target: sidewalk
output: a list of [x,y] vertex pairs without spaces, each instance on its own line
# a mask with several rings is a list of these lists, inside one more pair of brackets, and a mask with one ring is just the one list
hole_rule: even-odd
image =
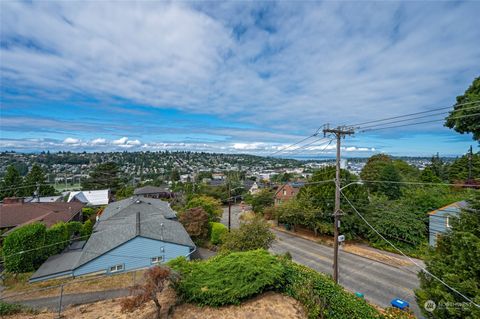
[[[394,253],[381,250],[368,246],[365,244],[355,244],[349,243],[347,244],[343,244],[339,247],[342,251],[357,255],[362,257],[380,262],[395,267],[403,267],[410,268],[418,273],[419,268],[407,257]],[[278,226],[273,226],[272,228],[278,231],[282,232],[308,240],[312,241],[319,244],[332,247],[333,245],[333,241],[330,237],[328,238],[316,237],[305,232],[296,232],[290,231]],[[424,262],[420,259],[410,258],[416,263],[422,267],[425,267]]]

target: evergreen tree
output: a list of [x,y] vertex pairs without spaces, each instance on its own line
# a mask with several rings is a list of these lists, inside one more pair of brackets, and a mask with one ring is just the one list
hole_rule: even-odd
[[[480,192],[476,192],[475,196],[469,203],[469,207],[462,211],[459,218],[452,220],[452,227],[450,231],[438,238],[436,248],[425,260],[427,270],[472,300],[476,304],[480,306]],[[480,308],[468,302],[464,298],[424,272],[420,272],[419,276],[420,280],[420,289],[416,290],[417,303],[421,306],[428,300],[434,301],[437,306],[433,312],[424,311],[424,315],[429,318],[468,319],[480,318]]]
[[20,196],[23,194],[22,185],[22,178],[17,170],[13,165],[8,165],[4,178],[1,183],[0,197],[2,199],[6,197]]
[[46,177],[41,167],[35,164],[27,175],[24,179],[23,186],[24,184],[23,192],[23,196],[33,196],[37,189],[37,184],[39,184],[39,196],[45,196],[54,195],[55,191],[54,187],[50,185],[46,185],[47,181],[46,182]]
[[109,162],[100,164],[90,173],[90,177],[82,182],[82,189],[89,190],[110,189],[112,193],[115,193],[119,187],[120,181],[118,175],[119,170],[117,164],[113,162]]

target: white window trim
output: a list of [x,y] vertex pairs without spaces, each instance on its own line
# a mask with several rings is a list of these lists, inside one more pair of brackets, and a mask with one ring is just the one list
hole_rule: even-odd
[[151,260],[151,264],[157,264],[162,263],[164,258],[162,257],[164,256],[155,256],[157,257],[152,257]]
[[446,228],[451,228],[450,221],[450,216],[446,216]]
[[114,273],[124,271],[125,267],[124,268],[124,264],[117,264],[119,265],[110,266],[109,269],[109,273]]

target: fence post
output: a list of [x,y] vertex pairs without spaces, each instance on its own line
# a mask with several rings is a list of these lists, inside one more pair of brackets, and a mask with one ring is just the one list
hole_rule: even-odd
[[60,288],[60,292],[59,305],[58,314],[58,318],[61,318],[62,305],[63,293],[63,283]]

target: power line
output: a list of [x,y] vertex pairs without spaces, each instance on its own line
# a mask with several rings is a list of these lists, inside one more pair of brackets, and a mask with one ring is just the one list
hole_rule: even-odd
[[[385,127],[371,128],[363,130],[360,130],[361,133],[366,132],[379,130],[386,129],[398,128],[403,127],[415,125],[424,124],[441,121],[443,121],[446,119],[435,119],[437,120],[432,120],[420,122],[411,123],[400,125]],[[459,116],[451,118],[451,119],[455,119],[466,118],[476,116],[480,116],[480,113],[474,113],[474,114]]]
[[424,182],[404,181],[394,181],[384,180],[386,181],[378,180],[361,180],[361,182],[370,183],[384,183],[399,184],[420,185],[426,185],[447,186],[456,186],[460,187],[464,186],[475,187],[480,187],[480,185],[473,185],[462,183],[436,183]]
[[[372,125],[364,127],[361,126],[357,128],[365,129],[369,128],[374,127],[391,124],[394,124],[402,122],[406,122],[423,118],[427,118],[432,116],[441,115],[446,115],[452,112],[441,112],[437,113],[434,113],[416,117],[399,120],[388,122]],[[470,109],[479,108],[480,106],[479,104],[478,106],[476,106],[468,108],[466,109]]]
[[424,268],[398,248],[375,229],[354,206],[341,190],[339,191],[342,195],[357,214],[373,231],[397,251],[405,257],[423,271],[440,282],[445,286],[451,290],[455,292],[461,296],[466,300],[474,305],[480,309],[480,305],[475,303],[469,298],[460,292],[456,289],[450,286],[441,279],[430,272]]
[[318,128],[315,133],[304,138],[299,141],[296,142],[283,148],[265,156],[269,157],[273,155],[277,154],[286,150],[291,147],[299,144],[302,143],[307,140],[313,137],[317,137],[320,132],[320,128]]
[[293,154],[298,151],[302,149],[305,149],[313,144],[318,142],[322,140],[328,141],[328,143],[323,149],[319,151],[320,153],[326,150],[326,148],[330,145],[333,140],[333,139],[330,138],[330,139],[324,137],[313,141],[307,144],[301,146],[293,150],[288,151],[287,155],[289,155]]
[[[412,116],[422,114],[424,114],[437,111],[439,110],[450,109],[453,107],[451,106],[446,106],[448,107],[443,107],[437,108],[430,110],[419,112],[402,115],[386,118],[375,120],[365,122],[352,125],[351,126],[357,127],[362,125],[379,122],[395,119],[397,119]],[[454,105],[456,106],[460,106],[472,104],[479,103],[479,101],[474,101],[472,102],[468,102],[460,104]],[[458,110],[454,110],[452,111],[456,111]]]

